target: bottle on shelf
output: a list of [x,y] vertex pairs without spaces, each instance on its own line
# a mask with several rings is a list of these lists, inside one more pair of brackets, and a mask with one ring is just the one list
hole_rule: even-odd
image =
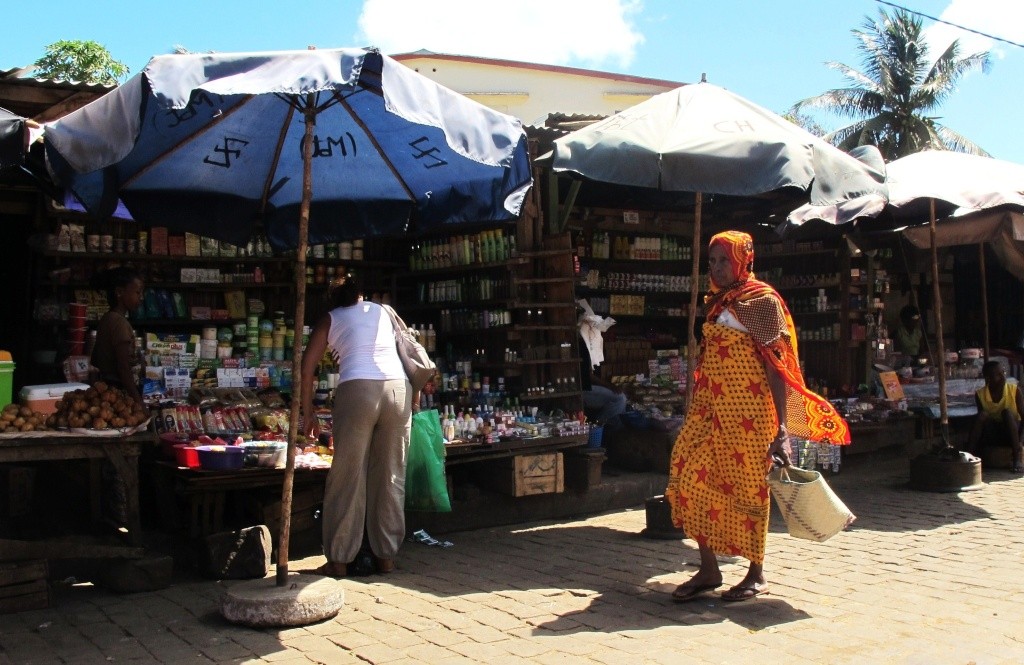
[[425,336],[425,343],[424,345],[428,353],[432,353],[436,352],[436,332],[434,329],[433,323],[429,323]]

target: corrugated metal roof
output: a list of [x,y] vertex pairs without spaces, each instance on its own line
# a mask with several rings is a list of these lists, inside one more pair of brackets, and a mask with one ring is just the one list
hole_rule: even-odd
[[104,95],[118,86],[112,85],[30,77],[33,66],[0,70],[0,106],[24,117],[31,118],[44,122],[56,119]]
[[596,78],[608,79],[671,89],[684,85],[682,82],[595,70],[591,70],[573,67],[473,56],[439,53],[423,49],[414,52],[390,55],[399,62],[421,58],[465,62],[470,62],[493,66],[520,69],[529,69]]

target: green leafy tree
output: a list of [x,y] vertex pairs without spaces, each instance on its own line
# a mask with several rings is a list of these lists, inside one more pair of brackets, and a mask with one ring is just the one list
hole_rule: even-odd
[[103,45],[91,40],[60,40],[45,47],[46,54],[35,62],[36,70],[33,74],[38,77],[98,84],[115,85],[128,75],[129,69],[125,64],[115,59]]
[[814,119],[809,115],[802,113],[798,113],[791,109],[781,115],[784,119],[792,123],[797,125],[815,136],[822,137],[826,135],[826,130]]
[[827,62],[827,66],[840,72],[851,85],[845,88],[834,89],[795,104],[790,113],[797,114],[808,108],[820,108],[842,117],[856,119],[852,124],[827,134],[824,138],[846,151],[860,145],[876,145],[887,161],[926,149],[944,149],[988,156],[987,152],[957,132],[940,124],[934,114],[948,96],[955,91],[962,76],[977,68],[987,73],[990,63],[989,53],[981,52],[961,57],[959,43],[956,39],[932,62],[922,35],[922,21],[911,13],[897,9],[891,15],[881,10],[877,21],[867,17],[862,28],[851,31],[859,40],[858,48],[863,58],[862,71],[838,62]]

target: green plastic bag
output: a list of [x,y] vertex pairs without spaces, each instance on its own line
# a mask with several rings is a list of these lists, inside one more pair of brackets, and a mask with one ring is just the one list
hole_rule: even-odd
[[445,451],[438,410],[437,409],[413,413],[407,462],[405,496],[405,506],[408,511],[451,512],[451,506],[447,490],[445,471]]

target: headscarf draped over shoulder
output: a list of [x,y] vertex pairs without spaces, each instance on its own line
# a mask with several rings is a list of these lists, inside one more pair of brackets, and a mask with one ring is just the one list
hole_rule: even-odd
[[724,231],[712,237],[708,248],[722,247],[736,274],[736,281],[727,285],[716,284],[712,278],[710,293],[704,297],[706,319],[713,323],[724,310],[729,309],[748,331],[763,361],[783,378],[789,389],[787,397],[787,422],[790,433],[800,437],[836,444],[848,444],[850,440],[849,428],[828,401],[807,389],[799,366],[796,331],[793,319],[783,299],[772,286],[755,278],[753,271],[754,250],[753,239],[749,234],[737,231]]

